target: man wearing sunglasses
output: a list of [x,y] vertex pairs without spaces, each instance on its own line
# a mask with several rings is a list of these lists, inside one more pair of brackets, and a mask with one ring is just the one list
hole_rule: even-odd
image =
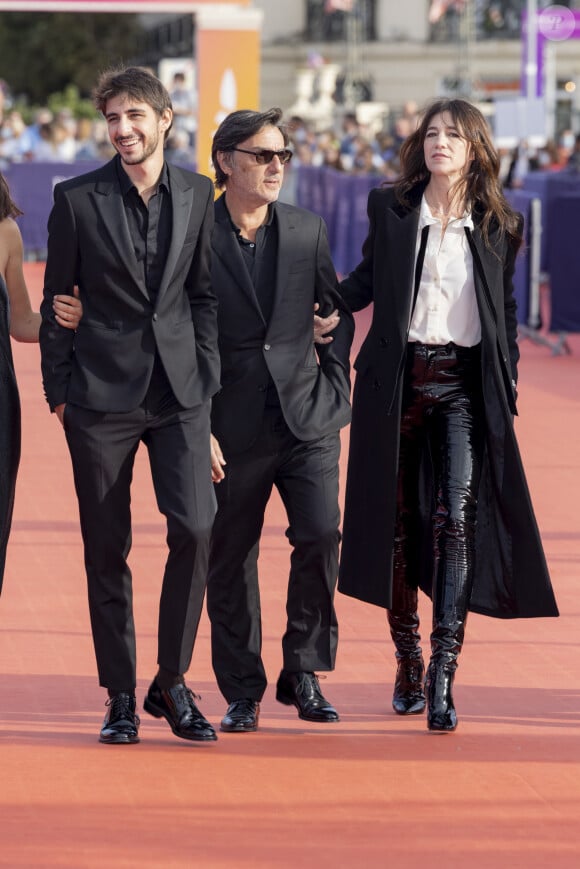
[[[212,249],[212,284],[219,301],[218,329],[223,388],[214,399],[212,413],[212,472],[216,487],[218,510],[212,533],[208,579],[208,610],[212,626],[212,659],[217,682],[229,706],[220,728],[228,733],[257,730],[259,705],[268,683],[261,655],[261,625],[257,562],[266,505],[274,486],[278,489],[288,516],[287,536],[292,548],[287,600],[287,625],[282,641],[283,663],[275,694],[282,704],[296,706],[300,719],[325,723],[338,722],[338,713],[323,696],[315,672],[334,669],[338,627],[333,604],[339,547],[338,464],[340,448],[339,431],[350,419],[349,351],[354,329],[353,319],[340,298],[323,220],[309,212],[277,201],[291,153],[279,108],[265,112],[235,111],[223,121],[214,136],[212,154],[217,187],[226,191],[216,202]],[[312,317],[315,304],[323,317],[337,309],[341,317],[330,344],[313,345]]]

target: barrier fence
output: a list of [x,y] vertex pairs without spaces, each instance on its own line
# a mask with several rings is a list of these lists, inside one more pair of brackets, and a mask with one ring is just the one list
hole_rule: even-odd
[[46,253],[48,217],[52,206],[54,185],[61,181],[91,171],[100,166],[102,162],[84,161],[75,163],[38,163],[32,162],[12,164],[4,173],[10,188],[12,198],[24,213],[18,220],[23,240],[26,259],[44,259]]
[[[580,331],[580,246],[577,239],[577,228],[580,224],[580,175],[566,172],[554,173],[533,172],[525,178],[523,189],[506,192],[513,206],[524,214],[526,243],[516,265],[515,284],[519,321],[524,335],[531,337],[544,325],[553,333],[561,333],[558,344],[550,344],[555,353],[566,349],[564,333]],[[358,264],[368,225],[366,207],[369,191],[382,183],[382,177],[371,175],[352,175],[323,167],[300,166],[296,171],[296,203],[321,215],[326,222],[333,259],[338,273],[347,274]],[[18,220],[23,239],[27,259],[43,259],[46,253],[47,221],[52,206],[54,185],[60,181],[92,170],[102,164],[85,161],[77,163],[28,163],[11,165],[5,173],[14,200],[25,213]],[[543,276],[550,279],[550,323],[541,323],[539,287]]]

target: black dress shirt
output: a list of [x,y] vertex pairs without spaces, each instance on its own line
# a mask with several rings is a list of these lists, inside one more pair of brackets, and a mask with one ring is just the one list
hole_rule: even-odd
[[[254,243],[243,237],[240,230],[231,219],[232,227],[236,235],[248,273],[252,281],[255,293],[266,324],[268,324],[273,308],[278,250],[278,229],[274,210],[269,206],[267,220],[257,230]],[[264,387],[267,391],[266,406],[279,408],[280,404],[277,391],[271,377]]]
[[119,159],[117,163],[117,169],[130,236],[133,244],[138,265],[142,272],[142,276],[151,300],[155,303],[171,242],[172,220],[171,198],[167,165],[165,162],[156,191],[150,198],[146,205],[133,183],[123,168]]
[[[164,164],[157,188],[146,205],[118,159],[117,169],[130,236],[133,244],[137,261],[151,302],[155,304],[171,242],[172,220],[171,197],[167,164]],[[151,413],[160,414],[173,408],[176,401],[158,353],[156,352],[150,383],[143,405]]]

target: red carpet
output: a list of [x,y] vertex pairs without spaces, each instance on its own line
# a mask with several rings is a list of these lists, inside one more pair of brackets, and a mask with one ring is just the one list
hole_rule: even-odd
[[[166,724],[143,714],[139,746],[99,746],[97,736],[104,712],[104,692],[98,687],[89,627],[81,546],[69,458],[60,425],[44,404],[37,346],[14,345],[23,409],[23,455],[0,614],[0,867],[95,869],[99,867],[192,867],[258,869],[265,867],[474,867],[539,869],[580,866],[580,609],[578,583],[580,556],[580,340],[573,336],[571,356],[553,357],[546,348],[523,342],[517,429],[561,613],[560,619],[504,622],[471,616],[455,692],[460,724],[455,735],[427,734],[424,716],[401,720],[389,708],[395,664],[383,612],[338,595],[341,635],[337,668],[323,684],[323,691],[340,710],[342,721],[334,726],[307,725],[275,700],[272,686],[263,701],[259,733],[221,736],[215,745],[196,746],[174,738]],[[134,543],[132,554],[138,639],[139,703],[155,669],[157,604],[164,553],[164,524],[156,510],[144,454],[139,456],[133,493]],[[265,657],[272,683],[280,667],[288,557],[284,514],[276,496],[269,507],[261,554]],[[205,714],[217,725],[225,707],[210,670],[208,621],[204,616],[189,678]],[[42,265],[27,265],[27,282],[38,305]],[[427,637],[430,607],[423,601]],[[361,317],[357,339],[365,332]]]

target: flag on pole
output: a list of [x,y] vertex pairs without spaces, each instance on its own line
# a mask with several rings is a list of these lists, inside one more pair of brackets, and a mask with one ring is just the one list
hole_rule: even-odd
[[325,13],[329,14],[338,11],[349,12],[353,10],[354,0],[326,0],[324,9]]

